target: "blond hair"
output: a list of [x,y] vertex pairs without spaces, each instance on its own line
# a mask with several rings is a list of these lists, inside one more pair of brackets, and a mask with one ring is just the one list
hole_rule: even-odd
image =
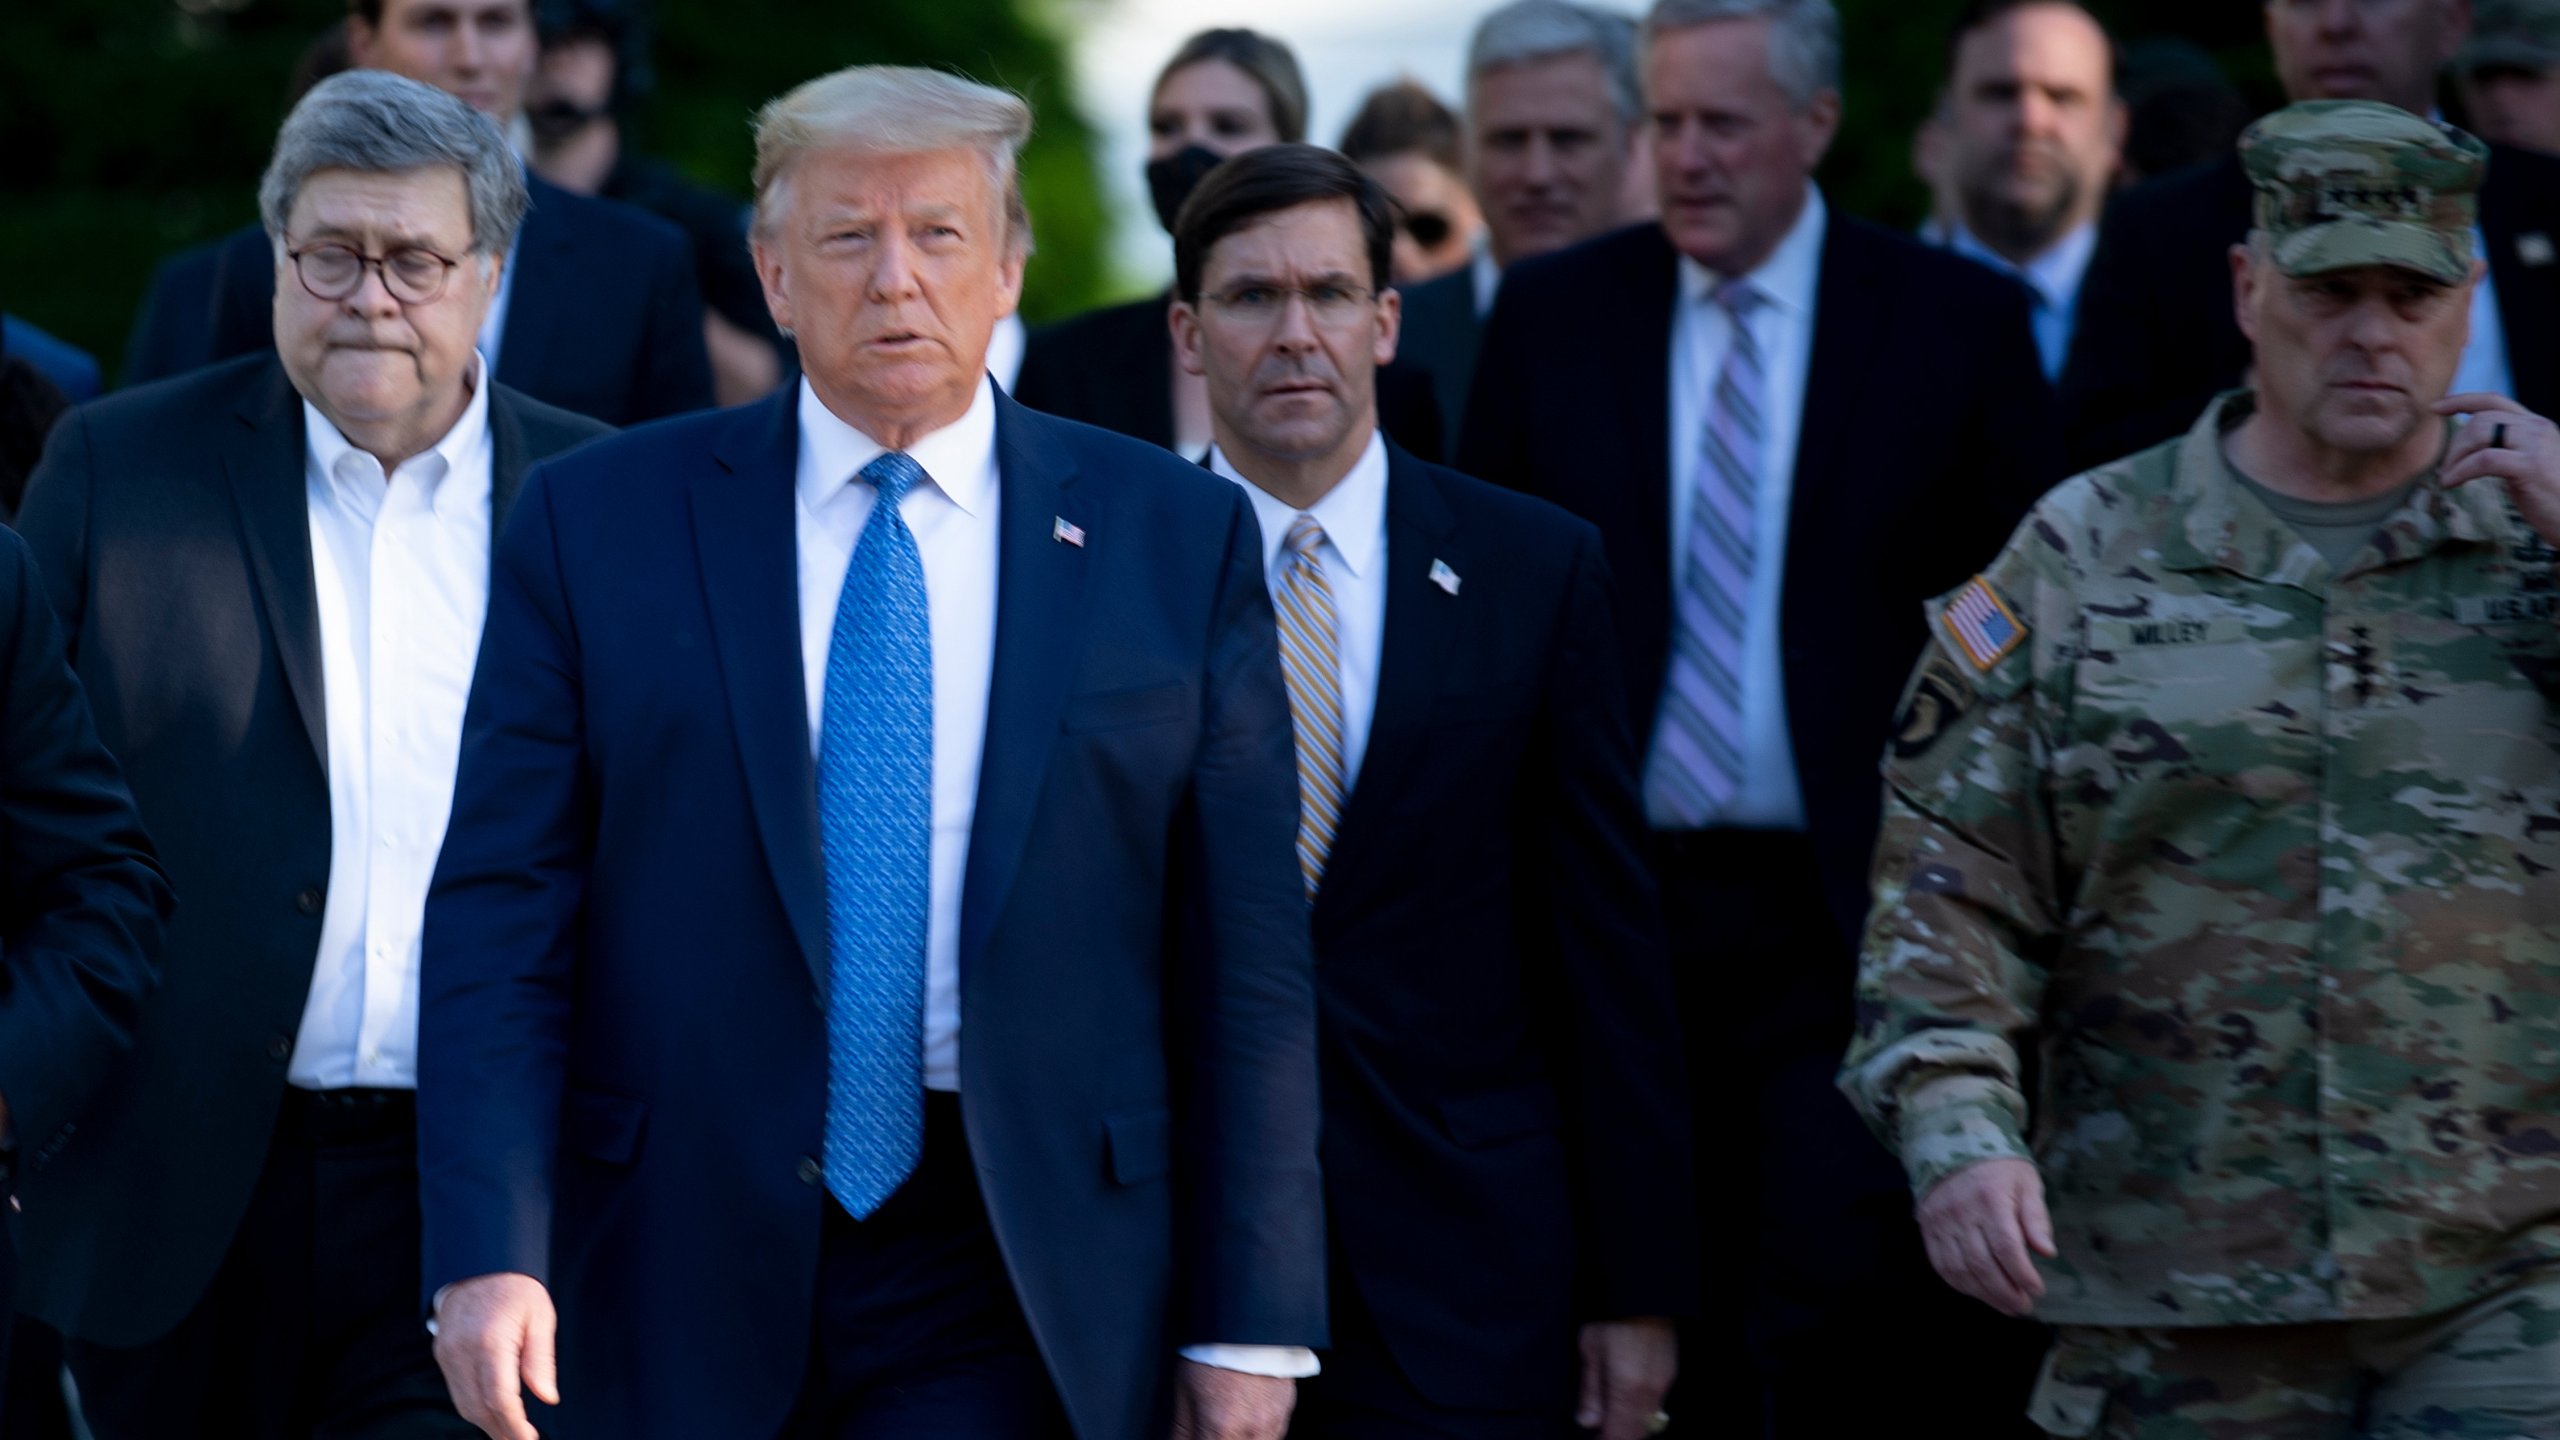
[[790,174],[798,162],[812,152],[844,149],[892,156],[969,148],[984,156],[1006,220],[1008,253],[1027,255],[1032,247],[1030,222],[1020,186],[1018,158],[1033,128],[1030,107],[1018,94],[935,69],[899,66],[854,66],[812,79],[766,105],[755,118],[755,233],[767,236],[790,200]]

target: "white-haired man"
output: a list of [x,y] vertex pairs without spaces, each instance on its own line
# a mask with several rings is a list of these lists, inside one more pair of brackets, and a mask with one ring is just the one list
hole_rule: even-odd
[[987,340],[1017,298],[1029,241],[1013,167],[1031,117],[1018,97],[931,71],[870,66],[819,78],[768,107],[758,122],[757,263],[775,321],[799,339],[803,384],[753,408],[680,420],[534,476],[499,552],[491,633],[475,683],[453,825],[428,910],[421,1130],[428,1278],[456,1404],[494,1437],[530,1437],[520,1389],[558,1405],[571,1433],[639,1440],[751,1437],[1155,1435],[1275,1440],[1325,1334],[1314,1001],[1292,740],[1254,515],[1235,488],[1157,448],[1021,410],[987,381]]

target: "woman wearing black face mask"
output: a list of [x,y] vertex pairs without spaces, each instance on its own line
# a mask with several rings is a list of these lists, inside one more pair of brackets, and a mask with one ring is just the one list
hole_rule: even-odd
[[[1169,233],[1183,201],[1217,162],[1260,146],[1304,140],[1309,106],[1303,75],[1292,52],[1278,40],[1247,29],[1213,29],[1191,36],[1159,73],[1149,103],[1148,191],[1160,221]],[[1166,315],[1170,293],[1074,317],[1031,334],[1013,395],[1032,408],[1108,428],[1197,458],[1206,452],[1212,436],[1204,381],[1175,365]],[[1400,442],[1422,454],[1440,453],[1440,417],[1425,377],[1389,366],[1379,377],[1382,425]]]

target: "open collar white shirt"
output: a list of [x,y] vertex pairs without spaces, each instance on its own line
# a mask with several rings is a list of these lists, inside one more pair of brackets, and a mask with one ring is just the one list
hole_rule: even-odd
[[488,366],[475,361],[471,399],[459,420],[436,445],[385,475],[377,458],[355,448],[317,408],[305,401],[306,496],[320,652],[331,829],[329,873],[314,973],[286,1079],[306,1089],[415,1088],[420,940],[424,903],[449,815],[464,712],[487,608],[492,534],[493,452],[488,423]]
[[2032,329],[2047,380],[2059,381],[2076,325],[2079,296],[2099,233],[2093,220],[2076,227],[2023,265],[2000,255],[1959,222],[1946,242],[1952,251],[2020,281],[2030,294]]
[[[1719,826],[1797,830],[1806,824],[1786,716],[1780,641],[1780,613],[1790,506],[1815,327],[1828,209],[1820,189],[1808,183],[1805,203],[1795,225],[1747,279],[1764,299],[1749,321],[1763,358],[1762,433],[1754,508],[1754,552],[1742,654],[1743,780],[1713,824]],[[1682,256],[1670,357],[1671,552],[1675,587],[1687,549],[1685,541],[1706,456],[1705,437],[1711,394],[1734,339],[1730,315],[1711,298],[1722,277]]]
[[[1345,795],[1355,787],[1371,729],[1378,691],[1387,595],[1387,457],[1383,440],[1375,430],[1349,472],[1308,510],[1325,536],[1315,552],[1334,602],[1342,723],[1342,776]],[[1212,448],[1209,459],[1212,470],[1243,488],[1259,523],[1268,585],[1276,607],[1285,571],[1294,560],[1283,545],[1300,512],[1247,479],[1221,450]]]
[[[923,1066],[928,1089],[959,1090],[960,1005],[957,951],[961,900],[984,742],[994,659],[999,572],[1001,490],[993,380],[982,379],[970,408],[958,421],[919,439],[904,452],[924,470],[929,483],[911,487],[899,509],[917,543],[926,584],[933,671],[933,798]],[[804,376],[799,393],[795,521],[803,669],[813,759],[820,744],[827,660],[836,610],[852,554],[879,498],[876,488],[856,477],[886,448],[830,412]],[[1288,1347],[1186,1346],[1181,1353],[1196,1362],[1255,1374],[1297,1376],[1317,1373],[1313,1352]]]

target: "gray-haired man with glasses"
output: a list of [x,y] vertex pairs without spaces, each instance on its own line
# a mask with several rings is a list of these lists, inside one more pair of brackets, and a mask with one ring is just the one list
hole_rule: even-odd
[[64,622],[70,655],[187,909],[168,934],[165,982],[143,1011],[134,1057],[88,1113],[24,1157],[21,1306],[63,1329],[89,1424],[100,1440],[193,1436],[469,1437],[476,1432],[451,1409],[419,1318],[414,1093],[420,917],[451,798],[463,711],[486,609],[492,539],[528,466],[606,428],[491,383],[474,345],[527,201],[520,169],[491,122],[440,90],[383,72],[350,72],[322,83],[287,118],[260,193],[275,260],[274,349],[102,400],[67,417],[30,485],[20,522]]

